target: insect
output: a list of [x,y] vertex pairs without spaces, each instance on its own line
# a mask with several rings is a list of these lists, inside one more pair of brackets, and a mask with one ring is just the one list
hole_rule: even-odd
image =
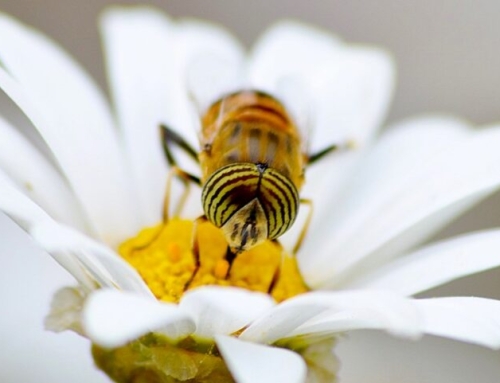
[[[302,138],[296,125],[282,103],[269,94],[254,90],[242,90],[224,96],[210,106],[203,116],[200,142],[201,150],[198,154],[184,139],[166,126],[162,126],[162,141],[166,157],[174,172],[187,185],[193,181],[202,187],[202,204],[206,219],[222,230],[229,246],[227,258],[230,264],[238,254],[268,240],[275,240],[285,233],[295,221],[301,204],[310,204],[309,214],[295,248],[299,247],[312,214],[312,201],[299,198],[299,193],[304,181],[304,173],[307,166],[336,149],[338,145],[332,145],[312,155],[304,153]],[[201,179],[178,168],[172,153],[172,145],[176,145],[199,163],[201,170]]]

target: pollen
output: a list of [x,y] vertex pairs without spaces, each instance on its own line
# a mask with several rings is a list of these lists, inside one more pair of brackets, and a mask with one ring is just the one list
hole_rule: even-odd
[[245,252],[238,254],[231,265],[226,258],[228,245],[221,230],[209,222],[178,219],[172,219],[166,223],[141,230],[137,236],[125,241],[119,248],[119,253],[131,266],[135,268],[158,299],[169,302],[178,302],[186,290],[205,285],[233,286],[270,294],[278,302],[308,291],[299,271],[295,258],[287,254],[277,242],[267,241]]

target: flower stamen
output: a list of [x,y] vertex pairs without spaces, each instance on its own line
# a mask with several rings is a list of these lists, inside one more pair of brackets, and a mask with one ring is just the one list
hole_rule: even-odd
[[[203,222],[196,225],[196,233],[193,232],[195,227],[192,220],[171,219],[166,223],[154,227],[143,229],[137,236],[126,241],[119,248],[119,252],[140,274],[158,299],[170,302],[179,302],[185,290],[205,285],[233,286],[271,294],[279,302],[308,290],[300,275],[295,258],[287,255],[278,243],[269,241],[238,255],[231,266],[225,258],[228,246],[222,231],[209,222]],[[194,254],[195,247],[198,254]]]

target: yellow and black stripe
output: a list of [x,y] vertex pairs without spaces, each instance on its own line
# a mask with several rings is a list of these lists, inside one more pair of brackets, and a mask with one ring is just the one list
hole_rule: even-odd
[[278,237],[288,230],[295,220],[298,212],[299,202],[298,191],[290,180],[277,171],[262,164],[246,163],[233,163],[223,167],[212,174],[204,185],[202,193],[202,202],[205,214],[209,220],[220,228],[239,210],[257,197],[266,214],[268,229],[268,238],[273,239]]

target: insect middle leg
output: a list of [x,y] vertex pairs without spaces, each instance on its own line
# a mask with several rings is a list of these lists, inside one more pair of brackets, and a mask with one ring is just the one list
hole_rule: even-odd
[[[309,209],[305,221],[294,246],[292,250],[292,256],[295,256],[300,248],[306,235],[310,225],[312,219],[313,213],[313,201],[309,199],[300,199],[300,204],[308,205]],[[282,258],[282,263],[276,270],[274,274],[271,282],[268,288],[268,293],[271,294],[277,283],[280,277],[283,267],[284,258]],[[272,240],[279,246],[283,249],[279,241],[277,240]],[[282,257],[286,257],[288,255],[284,254]]]
[[309,209],[307,214],[306,219],[300,232],[296,242],[293,248],[292,254],[296,255],[301,246],[309,228],[312,219],[313,213],[313,201],[310,199],[300,199],[300,204],[303,205],[307,205]]

